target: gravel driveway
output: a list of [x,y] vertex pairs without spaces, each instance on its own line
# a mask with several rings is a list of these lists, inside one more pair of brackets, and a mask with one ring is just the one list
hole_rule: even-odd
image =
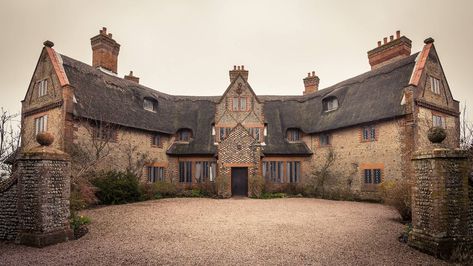
[[265,200],[257,200],[244,198],[223,200],[182,198],[158,200],[118,206],[113,206],[84,211],[93,220],[89,234],[78,240],[39,249],[10,244],[0,243],[0,265],[105,265],[116,264],[123,265],[190,264],[194,265],[253,264],[298,265],[303,264],[331,265],[436,265],[442,262],[398,242],[397,238],[404,226],[395,221],[396,213],[382,205],[377,204],[297,198]]

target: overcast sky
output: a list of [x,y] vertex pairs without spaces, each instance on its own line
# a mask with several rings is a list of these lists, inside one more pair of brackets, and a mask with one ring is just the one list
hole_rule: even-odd
[[473,89],[469,80],[472,70],[473,55],[470,50],[473,42],[473,1],[414,1],[410,0],[382,1],[258,1],[254,0],[212,1],[116,1],[56,1],[38,0],[32,1],[0,0],[0,64],[1,86],[0,105],[13,112],[20,112],[20,102],[23,98],[45,40],[53,41],[58,52],[87,63],[91,63],[90,38],[96,35],[101,27],[105,26],[121,46],[118,62],[118,75],[122,76],[133,70],[141,84],[166,93],[180,95],[221,95],[229,84],[228,71],[234,65],[244,65],[249,71],[249,82],[257,94],[301,94],[303,90],[302,80],[309,71],[315,71],[320,78],[320,89],[370,70],[366,52],[375,47],[378,40],[393,34],[398,30],[413,41],[412,52],[421,51],[425,37],[433,37],[454,98],[469,105],[469,120],[473,120]]

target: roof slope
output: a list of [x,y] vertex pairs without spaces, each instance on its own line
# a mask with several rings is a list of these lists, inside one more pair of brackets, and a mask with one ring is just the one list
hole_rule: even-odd
[[[215,103],[220,97],[173,96],[159,92],[133,82],[107,74],[84,63],[62,55],[64,68],[70,83],[73,87],[77,103],[74,108],[75,115],[85,118],[109,122],[123,126],[141,129],[149,131],[173,134],[180,128],[188,128],[192,130],[195,138],[189,145],[178,145],[182,148],[173,147],[170,153],[181,151],[187,154],[215,154],[215,148],[211,140],[210,129],[214,119],[215,109]],[[143,101],[145,97],[155,98],[158,102],[157,112],[152,112],[143,109]]]
[[[284,136],[287,128],[299,128],[306,133],[317,133],[400,116],[405,114],[404,106],[400,105],[403,94],[403,89],[408,86],[415,65],[417,53],[408,57],[374,70],[365,73],[309,95],[293,96],[257,96],[264,104],[263,110],[268,128],[268,132],[265,142],[264,153],[268,155],[308,155],[312,153],[305,143],[289,143]],[[84,63],[62,55],[63,66],[70,83],[74,88],[77,103],[74,111],[77,116],[114,123],[119,125],[151,131],[173,134],[180,128],[190,128],[195,138],[188,144],[174,143],[168,151],[168,154],[183,155],[196,155],[215,154],[216,150],[210,133],[215,114],[216,104],[222,96],[174,96],[159,92],[131,81],[107,74]],[[331,112],[322,112],[322,99],[334,95],[339,100],[339,108]],[[156,113],[143,110],[143,100],[146,96],[157,99],[159,104]]]

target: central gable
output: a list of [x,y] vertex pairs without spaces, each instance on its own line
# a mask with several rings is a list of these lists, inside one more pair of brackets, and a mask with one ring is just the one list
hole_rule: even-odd
[[222,96],[220,100],[217,104],[215,119],[216,123],[216,127],[235,127],[239,122],[244,126],[251,123],[253,127],[256,124],[263,125],[264,119],[262,108],[262,104],[259,100],[249,84],[242,75],[238,75],[232,82]]

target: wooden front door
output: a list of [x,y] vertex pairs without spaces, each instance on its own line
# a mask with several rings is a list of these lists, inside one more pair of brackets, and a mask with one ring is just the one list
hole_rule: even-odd
[[232,196],[248,196],[248,168],[244,167],[235,167],[231,169],[231,180]]

